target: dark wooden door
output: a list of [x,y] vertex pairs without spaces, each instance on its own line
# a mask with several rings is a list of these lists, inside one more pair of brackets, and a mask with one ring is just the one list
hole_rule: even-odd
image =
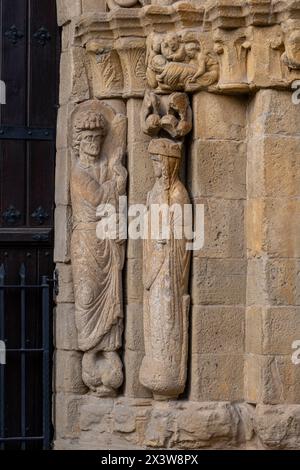
[[[28,286],[39,286],[42,282],[42,276],[53,277],[53,230],[55,159],[55,133],[58,97],[59,32],[57,27],[56,0],[0,0],[1,79],[6,83],[6,105],[1,105],[0,130],[0,265],[6,286],[19,285],[21,281]],[[45,405],[43,401],[43,354],[34,350],[42,349],[43,339],[42,308],[42,289],[33,287],[27,289],[7,288],[2,296],[2,332],[8,352],[3,374],[4,389],[0,395],[0,437],[8,439],[0,443],[0,448],[13,449],[35,449],[44,447],[42,438],[45,427]]]

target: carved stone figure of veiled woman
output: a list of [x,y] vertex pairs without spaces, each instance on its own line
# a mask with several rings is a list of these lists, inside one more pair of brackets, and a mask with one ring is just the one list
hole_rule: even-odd
[[155,399],[162,400],[175,398],[183,392],[185,387],[187,370],[189,298],[188,291],[188,285],[190,258],[190,253],[186,248],[187,241],[183,233],[183,238],[175,236],[176,228],[183,221],[178,222],[176,212],[170,216],[169,235],[168,239],[154,239],[152,227],[153,223],[153,216],[149,217],[151,206],[166,204],[170,207],[175,204],[183,211],[184,205],[190,203],[187,191],[179,179],[179,170],[181,154],[181,145],[168,139],[157,139],[150,142],[149,150],[153,162],[156,181],[155,185],[148,195],[147,205],[148,209],[148,235],[144,242],[143,256],[144,274],[143,278],[144,286],[144,330],[145,354],[140,371],[140,382],[153,392]]
[[71,179],[71,192],[73,215],[73,229],[71,243],[71,253],[75,300],[75,313],[79,347],[84,353],[82,364],[83,381],[93,392],[100,396],[112,396],[123,382],[122,364],[117,351],[121,346],[123,327],[122,286],[121,276],[124,260],[124,245],[121,241],[108,239],[97,239],[96,228],[98,222],[97,207],[101,204],[110,204],[118,209],[118,197],[125,194],[127,173],[121,162],[126,142],[126,118],[106,104],[95,100],[79,105],[73,115],[73,144],[74,158]]

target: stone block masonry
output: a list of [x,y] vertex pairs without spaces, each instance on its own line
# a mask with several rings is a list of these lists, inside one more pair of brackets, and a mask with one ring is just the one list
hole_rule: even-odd
[[[292,84],[300,78],[300,3],[292,1],[187,0],[181,1],[57,0],[58,23],[62,28],[62,46],[60,70],[60,104],[57,135],[55,260],[59,276],[59,293],[54,318],[55,348],[53,386],[53,417],[56,449],[300,449],[300,367],[292,359],[294,342],[300,340],[300,112],[293,96]],[[204,205],[204,246],[186,257],[178,244],[162,240],[146,249],[144,241],[128,239],[126,243],[106,246],[97,242],[95,228],[98,220],[94,209],[100,201],[113,200],[116,194],[127,194],[129,204],[145,204],[165,197]],[[172,375],[173,363],[178,368],[177,378]]]

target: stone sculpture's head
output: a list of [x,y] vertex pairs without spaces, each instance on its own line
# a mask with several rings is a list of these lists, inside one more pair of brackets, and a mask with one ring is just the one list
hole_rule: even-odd
[[156,179],[162,179],[163,184],[165,189],[169,189],[173,182],[178,176],[180,164],[180,160],[182,155],[182,144],[165,138],[159,139],[154,139],[150,142],[149,147],[149,153],[153,163],[154,172]]
[[185,48],[186,54],[189,59],[193,59],[197,57],[197,55],[201,50],[200,44],[196,42],[189,42],[185,44]]
[[181,43],[179,35],[175,33],[170,33],[165,36],[165,37],[162,42],[161,47],[162,53],[167,59],[171,59],[173,55],[179,48]]
[[74,148],[79,157],[84,159],[88,158],[93,160],[99,158],[103,140],[106,135],[107,131],[106,121],[101,113],[92,111],[80,113],[75,122],[74,139]]

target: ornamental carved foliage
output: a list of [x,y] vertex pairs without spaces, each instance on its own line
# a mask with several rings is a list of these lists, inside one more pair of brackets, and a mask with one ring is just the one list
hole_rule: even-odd
[[124,84],[122,67],[120,61],[117,51],[110,46],[101,45],[96,41],[91,41],[86,45],[86,49],[89,55],[90,60],[93,84],[94,96],[103,98],[113,96],[117,97],[122,95],[123,88]]
[[146,85],[145,52],[145,40],[142,38],[124,38],[114,42],[107,40],[91,40],[85,45],[90,61],[93,93],[96,98],[122,97],[126,98],[134,96],[143,96]]
[[152,33],[147,40],[147,54],[146,59],[148,85],[158,93],[169,93],[173,91],[177,91],[194,92],[208,87],[217,82],[219,74],[219,68],[217,59],[214,53],[207,50],[201,42],[197,33],[186,31],[180,32],[171,32],[164,35],[160,34]]
[[113,207],[117,214],[119,209],[119,197],[126,193],[127,172],[123,165],[126,143],[126,117],[118,113],[106,103],[95,100],[91,100],[77,106],[72,116],[72,128],[70,133],[72,137],[73,159],[71,178],[71,194],[73,214],[73,227],[71,241],[71,253],[75,300],[75,315],[79,349],[83,351],[82,372],[83,381],[91,392],[99,396],[114,396],[123,381],[122,363],[118,353],[122,344],[123,322],[122,287],[122,274],[125,252],[124,241],[111,238],[99,237],[97,232],[99,223],[109,215],[102,207]]

